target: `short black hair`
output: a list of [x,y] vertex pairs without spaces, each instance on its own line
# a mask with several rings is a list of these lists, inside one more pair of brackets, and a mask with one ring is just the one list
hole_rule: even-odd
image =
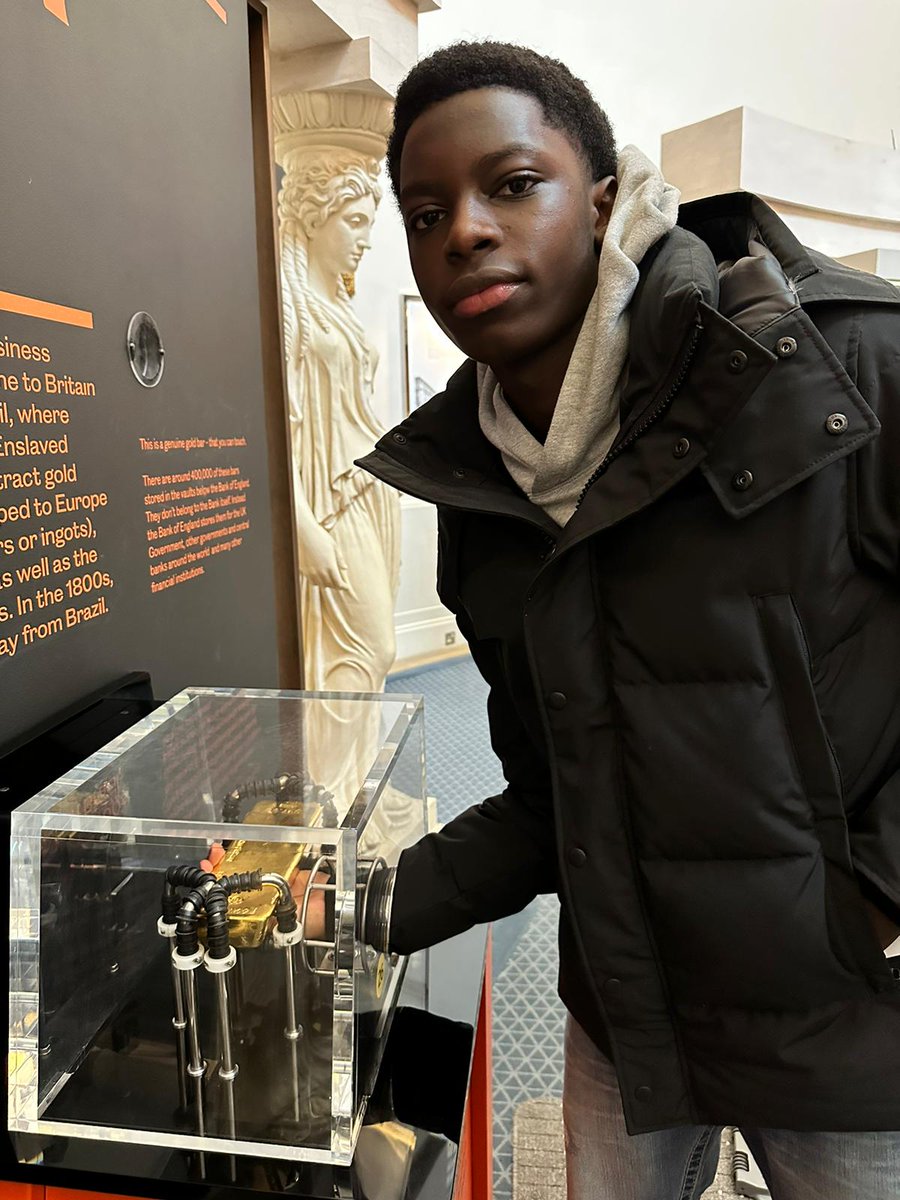
[[595,181],[617,173],[617,152],[613,130],[609,118],[596,102],[584,81],[575,76],[565,64],[525,47],[486,39],[482,41],[461,41],[435,51],[416,65],[400,84],[395,103],[393,126],[387,145],[387,166],[395,197],[399,191],[400,158],[407,134],[414,121],[431,106],[454,95],[480,88],[507,88],[533,96],[541,106],[546,123],[564,133],[583,158]]

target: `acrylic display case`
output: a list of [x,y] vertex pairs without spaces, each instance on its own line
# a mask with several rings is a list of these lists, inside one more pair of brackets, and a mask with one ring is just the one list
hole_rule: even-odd
[[419,698],[192,688],[178,695],[12,813],[11,849],[9,1126],[11,1133],[85,1138],[261,1158],[350,1163],[406,963],[371,949],[361,937],[374,880],[426,831],[423,713]]

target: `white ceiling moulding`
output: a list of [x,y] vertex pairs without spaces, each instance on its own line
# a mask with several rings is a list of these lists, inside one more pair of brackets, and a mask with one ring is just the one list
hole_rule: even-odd
[[300,90],[347,90],[367,92],[393,99],[399,82],[418,60],[418,18],[421,13],[440,9],[442,0],[267,0],[273,93]]
[[319,3],[314,0],[268,0],[267,7],[270,49],[271,54],[291,52],[342,40],[350,40],[353,35],[347,27],[347,22],[332,12],[334,5]]
[[900,249],[900,150],[853,141],[801,126],[744,106],[662,135],[661,167],[667,179],[680,189],[684,201],[741,189],[761,195],[780,213],[802,241],[834,256],[867,251],[873,244],[886,249]]
[[308,48],[286,55],[274,55],[270,58],[273,94],[298,90],[347,90],[368,92],[391,100],[409,67],[393,56],[371,38],[365,37]]

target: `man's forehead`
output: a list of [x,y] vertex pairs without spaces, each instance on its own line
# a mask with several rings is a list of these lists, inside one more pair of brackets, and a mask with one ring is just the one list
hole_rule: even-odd
[[517,140],[521,131],[546,127],[540,102],[531,94],[504,87],[480,87],[460,92],[440,100],[426,109],[412,123],[406,136],[404,147],[411,140],[416,142],[429,139],[438,130],[443,138],[461,138],[476,132],[489,133],[498,127],[504,127],[511,136],[506,140]]
[[456,163],[462,160],[476,170],[510,154],[552,151],[569,144],[565,134],[547,124],[539,101],[529,94],[506,88],[478,88],[456,94],[429,107],[412,123],[405,139],[400,163],[401,197],[405,186],[419,176],[421,170],[445,164],[451,155]]

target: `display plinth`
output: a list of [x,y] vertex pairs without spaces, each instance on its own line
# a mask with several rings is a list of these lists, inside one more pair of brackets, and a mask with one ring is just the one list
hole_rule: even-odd
[[193,688],[180,694],[12,813],[11,851],[9,1128],[15,1134],[39,1134],[291,1161],[350,1163],[406,963],[374,952],[360,940],[371,881],[426,829],[422,704],[417,698]]

